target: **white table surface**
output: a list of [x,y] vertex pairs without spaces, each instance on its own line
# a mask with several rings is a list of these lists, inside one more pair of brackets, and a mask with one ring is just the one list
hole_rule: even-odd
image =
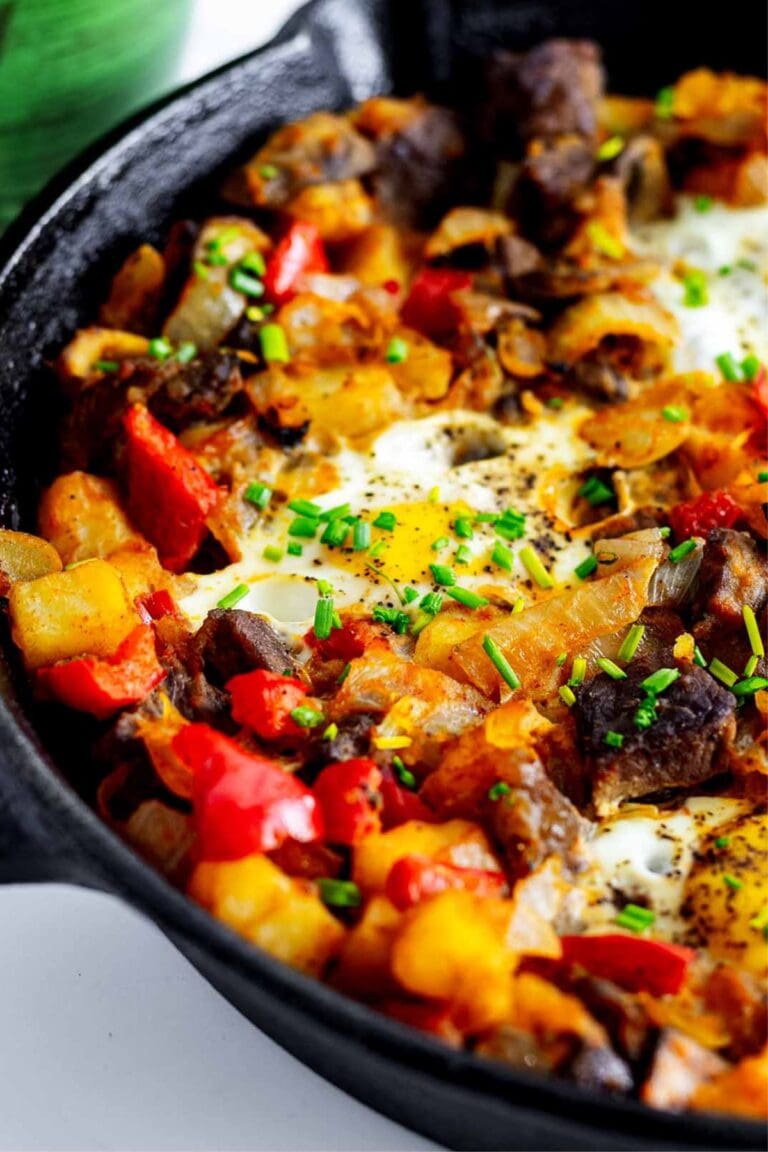
[[[265,1037],[209,987],[154,926],[113,898],[59,885],[0,888],[0,1149],[39,1150],[211,1150],[390,1150],[427,1149],[435,1146],[369,1110],[309,1071]],[[296,0],[197,0],[178,79],[187,81],[265,41],[297,6]]]

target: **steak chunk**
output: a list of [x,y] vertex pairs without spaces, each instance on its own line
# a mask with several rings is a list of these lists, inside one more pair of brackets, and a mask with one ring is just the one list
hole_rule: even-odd
[[[625,679],[615,680],[603,673],[577,691],[577,701],[573,708],[576,718],[579,744],[592,773],[592,802],[599,816],[610,814],[623,800],[639,798],[663,789],[692,787],[723,770],[718,753],[732,740],[735,730],[735,698],[704,669],[692,664],[679,663],[681,677],[657,697],[655,720],[646,728],[637,728],[634,718],[637,708],[647,698],[640,685],[652,670],[648,665],[638,662]],[[622,746],[617,748],[606,743],[607,732],[619,733],[623,738]]]
[[209,612],[203,624],[192,641],[195,650],[201,661],[207,678],[216,685],[223,685],[234,676],[258,669],[264,669],[279,673],[294,666],[293,658],[286,643],[263,616],[239,609],[224,610],[216,609]]
[[[731,529],[715,528],[707,536],[693,607],[693,633],[698,641],[706,641],[717,636],[718,631],[730,632],[743,627],[742,607],[749,604],[759,618],[763,616],[768,598],[768,561],[749,534]],[[764,632],[765,619],[759,621]]]
[[524,162],[513,196],[513,207],[518,213],[525,234],[548,249],[565,241],[570,235],[579,217],[575,207],[576,198],[587,188],[594,170],[594,148],[591,142],[580,136],[569,135],[532,145]]
[[135,372],[125,381],[130,401],[140,400],[146,403],[158,420],[176,432],[194,422],[214,420],[223,415],[243,386],[239,358],[225,352],[213,351],[201,355],[185,365],[172,358],[162,362],[145,361],[138,364]]
[[514,85],[519,103],[520,132],[525,142],[535,139],[547,139],[572,133],[592,140],[597,132],[597,105],[603,91],[604,79],[598,46],[594,42],[583,40],[550,39],[538,45],[518,58],[514,76]]

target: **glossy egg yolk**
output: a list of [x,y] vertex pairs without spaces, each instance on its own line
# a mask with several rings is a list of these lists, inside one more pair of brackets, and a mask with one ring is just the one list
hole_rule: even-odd
[[691,871],[686,887],[686,908],[713,957],[739,965],[762,977],[768,969],[768,816],[755,815],[714,832],[703,845]]

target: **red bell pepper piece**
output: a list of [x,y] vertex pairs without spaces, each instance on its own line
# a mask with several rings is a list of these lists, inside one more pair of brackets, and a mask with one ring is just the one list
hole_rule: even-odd
[[689,967],[695,956],[695,951],[685,947],[627,934],[614,933],[603,935],[574,935],[561,937],[563,959],[568,963],[577,964],[597,977],[609,980],[630,991],[646,991],[655,996],[677,993],[684,984]]
[[291,711],[304,703],[307,693],[305,685],[298,680],[265,670],[257,670],[231,678],[226,685],[231,697],[231,711],[234,719],[252,730],[262,739],[267,741],[301,736],[302,730],[291,718]]
[[154,620],[159,620],[166,616],[176,614],[176,604],[170,593],[164,589],[138,596],[135,602],[137,610],[144,623],[149,623]]
[[409,293],[401,310],[401,316],[405,323],[431,337],[450,334],[456,327],[460,318],[460,312],[452,297],[454,292],[471,288],[472,278],[469,273],[447,268],[424,267],[417,275],[411,285]]
[[127,436],[128,505],[132,518],[147,538],[156,546],[163,565],[173,571],[182,571],[197,551],[205,534],[205,520],[217,505],[223,494],[207,472],[169,430],[159,423],[144,406],[136,404],[130,408],[124,419]]
[[323,836],[323,824],[320,806],[308,787],[269,758],[247,751],[233,740],[205,724],[194,723],[186,726],[173,738],[172,749],[193,774],[192,796],[195,822],[199,838],[201,858],[211,860],[238,859],[253,853],[272,851],[289,838],[308,843]]
[[416,792],[401,786],[390,768],[386,767],[382,769],[381,795],[382,799],[381,819],[383,828],[387,830],[408,821],[415,820],[431,823],[437,822],[438,818],[436,813],[425,805]]
[[381,804],[380,786],[382,777],[379,768],[371,759],[358,758],[329,764],[319,775],[315,781],[314,792],[322,808],[327,838],[331,843],[352,845],[369,835],[379,832],[381,827],[379,811]]
[[329,267],[323,243],[318,230],[313,224],[296,220],[282,237],[268,261],[263,279],[266,295],[270,302],[280,305],[289,301],[297,293],[300,279],[307,273],[326,273]]
[[76,710],[90,713],[100,719],[105,719],[121,708],[134,704],[144,699],[167,674],[157,659],[153,629],[148,624],[141,624],[131,631],[110,658],[83,656],[39,669],[37,676],[37,684],[43,693]]
[[731,528],[743,515],[741,507],[726,491],[718,490],[703,493],[691,500],[677,504],[670,510],[670,522],[676,538],[680,541],[696,536],[706,536],[711,529],[718,527]]
[[405,911],[423,900],[449,890],[462,890],[472,892],[480,896],[502,896],[507,888],[506,878],[502,873],[476,868],[464,868],[431,860],[427,857],[412,855],[397,860],[388,873],[385,890],[386,896],[399,910]]
[[761,365],[752,383],[752,396],[761,413],[764,418],[768,419],[768,370],[765,365]]

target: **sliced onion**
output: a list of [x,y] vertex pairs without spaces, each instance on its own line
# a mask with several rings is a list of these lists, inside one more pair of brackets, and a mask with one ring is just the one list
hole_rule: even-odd
[[688,598],[702,562],[703,552],[703,542],[698,542],[696,549],[675,565],[667,560],[660,564],[651,579],[649,586],[649,606],[677,607],[683,604]]
[[662,560],[664,553],[664,544],[659,528],[651,528],[632,532],[616,538],[608,538],[597,540],[594,545],[594,553],[600,566],[601,573],[605,574],[618,572],[630,567],[640,561],[653,559],[657,564]]

